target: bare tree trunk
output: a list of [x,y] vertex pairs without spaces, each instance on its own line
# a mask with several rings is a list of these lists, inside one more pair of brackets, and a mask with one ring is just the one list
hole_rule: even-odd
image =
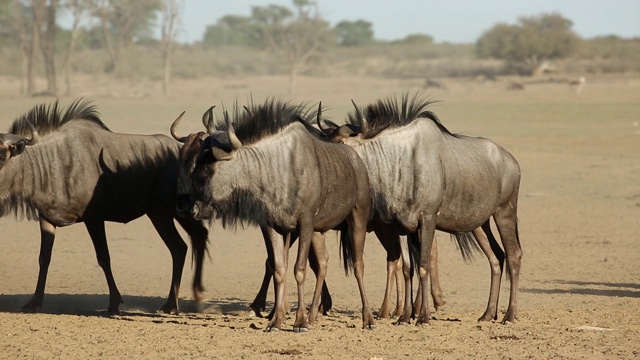
[[27,66],[27,95],[35,95],[35,77],[34,68],[36,53],[36,49],[39,43],[39,35],[40,33],[35,21],[32,21],[31,32],[31,41],[29,46],[27,50],[28,54],[26,68]]
[[290,65],[289,74],[289,79],[288,94],[290,97],[295,95],[297,90],[297,77],[299,70],[299,66],[296,64],[292,64]]
[[33,0],[33,21],[41,41],[40,46],[43,57],[45,72],[47,80],[47,93],[51,95],[57,95],[57,89],[55,61],[56,16],[57,0]]
[[163,65],[163,94],[166,96],[170,95],[171,63],[171,59],[173,52],[173,47],[177,29],[177,23],[180,12],[180,8],[176,0],[162,0],[162,43]]
[[66,89],[65,94],[70,96],[71,92],[71,84],[70,80],[71,74],[71,60],[75,47],[77,41],[79,25],[82,17],[83,8],[78,0],[69,0],[69,6],[73,15],[73,22],[71,32],[71,37],[69,47],[67,53],[65,57],[64,68],[64,73]]
[[24,95],[28,94],[29,78],[28,79],[30,53],[29,49],[31,40],[20,1],[14,0],[13,3],[13,15],[15,18],[15,24],[19,39],[19,47],[21,59],[20,88],[20,94]]

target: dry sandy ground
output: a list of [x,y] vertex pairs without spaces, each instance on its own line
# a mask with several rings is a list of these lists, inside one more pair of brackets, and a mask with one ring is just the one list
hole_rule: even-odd
[[[290,331],[294,318],[288,317],[284,332],[263,333],[268,320],[248,316],[246,310],[261,282],[265,250],[256,229],[229,231],[214,223],[211,230],[211,261],[206,263],[205,282],[208,297],[204,312],[198,312],[190,294],[191,270],[188,264],[184,271],[180,315],[165,315],[154,312],[163,304],[170,282],[170,255],[146,218],[126,224],[108,224],[107,229],[115,278],[124,299],[123,316],[106,317],[107,287],[84,226],[78,225],[58,229],[43,307],[37,314],[20,312],[36,287],[39,239],[37,224],[8,217],[0,219],[3,237],[0,255],[0,358],[275,358],[357,358],[361,359],[436,358],[635,358],[640,356],[640,144],[640,83],[636,80],[619,79],[611,83],[590,81],[579,98],[566,87],[544,85],[517,93],[504,91],[505,84],[449,85],[449,91],[435,94],[447,103],[435,109],[445,123],[457,131],[493,138],[514,154],[521,164],[523,176],[519,210],[521,239],[524,252],[521,280],[519,321],[512,325],[476,322],[487,304],[490,268],[482,257],[465,265],[447,234],[438,234],[442,283],[448,303],[444,310],[433,314],[431,326],[392,326],[392,320],[379,320],[374,331],[361,330],[359,297],[355,279],[342,274],[335,235],[327,236],[331,258],[327,280],[336,306],[331,316],[321,317],[311,331],[300,335]],[[153,95],[138,100],[94,96],[105,117],[104,121],[118,131],[165,132],[166,121],[152,125],[139,110],[137,118],[115,117],[119,105],[147,109],[165,101]],[[369,236],[365,251],[365,279],[370,303],[376,311],[383,299],[385,268],[384,253],[374,236]],[[362,80],[354,91],[363,102],[417,85],[391,81]],[[219,84],[206,96],[187,83],[184,94],[165,102],[204,110],[225,87]],[[40,100],[4,96],[1,128]],[[336,111],[348,111],[348,91],[323,81],[323,93],[306,93],[302,98],[324,97],[330,101],[342,100]],[[249,84],[238,93],[265,94],[261,87]],[[504,279],[500,310],[505,311],[509,285]],[[294,280],[289,274],[288,300],[295,301]],[[313,276],[308,271],[306,299],[310,299]],[[2,89],[5,95],[15,83]]]

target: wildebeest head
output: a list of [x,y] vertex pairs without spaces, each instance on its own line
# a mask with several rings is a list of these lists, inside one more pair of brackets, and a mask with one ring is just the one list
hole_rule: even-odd
[[177,183],[177,189],[176,208],[179,214],[186,216],[190,216],[190,211],[192,202],[190,195],[192,191],[191,176],[195,168],[196,159],[202,147],[203,142],[214,129],[214,119],[213,110],[216,106],[212,106],[203,114],[202,121],[205,128],[206,132],[201,131],[196,133],[189,134],[188,136],[181,136],[176,132],[177,127],[185,113],[183,111],[173,122],[170,128],[170,132],[174,139],[184,144],[179,151],[179,169]]
[[332,122],[324,120],[321,113],[321,109],[318,110],[317,124],[330,141],[342,143],[352,146],[356,146],[362,144],[367,140],[375,138],[379,133],[386,129],[389,125],[383,126],[377,129],[370,129],[368,121],[362,114],[359,108],[353,100],[352,101],[355,108],[357,123],[349,123],[342,125],[338,125]]
[[18,156],[24,151],[25,147],[36,144],[39,139],[38,133],[34,126],[28,121],[27,122],[32,134],[31,139],[27,139],[14,134],[0,134],[0,170],[10,158]]

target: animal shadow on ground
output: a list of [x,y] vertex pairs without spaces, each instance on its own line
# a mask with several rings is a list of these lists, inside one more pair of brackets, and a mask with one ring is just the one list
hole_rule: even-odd
[[570,294],[589,295],[606,296],[623,297],[640,298],[640,284],[628,283],[593,282],[586,281],[558,280],[549,280],[544,283],[549,283],[565,285],[573,285],[577,286],[570,289],[562,288],[549,289],[523,288],[522,291],[526,293],[541,294]]
[[[46,314],[82,315],[91,316],[107,316],[107,307],[109,300],[109,294],[45,294],[43,307],[38,309],[35,313]],[[147,313],[152,316],[159,316],[164,314],[156,314],[167,299],[160,296],[132,296],[122,295],[124,303],[121,308],[122,315],[129,315],[133,314],[140,315]],[[0,294],[0,312],[16,313],[23,312],[22,307],[25,304],[31,299],[32,294]],[[187,300],[181,299],[179,304],[180,308],[179,313],[193,313],[198,312],[198,307],[193,300]]]

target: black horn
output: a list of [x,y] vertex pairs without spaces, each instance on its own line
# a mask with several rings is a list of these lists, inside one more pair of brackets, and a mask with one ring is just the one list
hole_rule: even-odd
[[225,111],[224,116],[225,121],[227,128],[227,134],[229,141],[231,145],[234,150],[238,149],[243,146],[241,142],[236,135],[230,119],[227,111]]
[[39,140],[39,135],[37,129],[29,121],[25,119],[26,124],[27,124],[30,129],[32,134],[31,139],[28,139],[25,144],[30,146],[36,144]]
[[357,105],[353,99],[351,101],[355,108],[356,112],[356,116],[359,122],[361,133],[367,133],[368,129],[368,124],[366,120],[360,111],[359,107]]
[[176,129],[178,125],[186,111],[184,111],[175,119],[170,128],[170,132],[173,138],[178,141],[182,143],[186,142],[186,137],[181,137],[176,133]]
[[328,130],[330,130],[329,126],[324,120],[322,114],[322,105],[320,101],[318,108],[317,117],[317,124],[320,129],[324,132],[325,132]]
[[202,120],[204,126],[206,130],[209,134],[213,133],[214,129],[214,115],[213,110],[215,107],[215,105],[209,108],[203,115]]

